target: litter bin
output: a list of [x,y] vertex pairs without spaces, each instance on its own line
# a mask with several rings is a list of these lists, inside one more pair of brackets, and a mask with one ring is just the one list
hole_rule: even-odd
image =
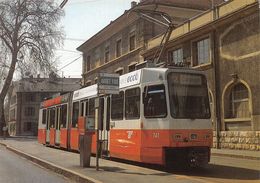
[[80,166],[83,167],[90,167],[91,153],[92,141],[92,137],[94,133],[94,119],[92,118],[83,117],[79,117],[78,120],[79,138],[79,142],[80,160]]
[[80,135],[79,140],[80,138],[80,166],[83,167],[90,167],[91,153],[92,134],[88,133],[84,135]]

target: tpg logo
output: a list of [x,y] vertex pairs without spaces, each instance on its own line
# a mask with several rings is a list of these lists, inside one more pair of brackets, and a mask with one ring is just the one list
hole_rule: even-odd
[[138,73],[133,74],[135,75],[131,75],[127,77],[127,83],[136,81],[137,79],[138,81],[138,75],[139,77]]

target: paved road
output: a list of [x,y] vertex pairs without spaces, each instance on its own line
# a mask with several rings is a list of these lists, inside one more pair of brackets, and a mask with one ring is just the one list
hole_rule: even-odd
[[69,183],[69,181],[60,176],[31,163],[28,161],[5,149],[5,147],[1,146],[0,147],[0,183],[47,183],[45,182],[54,183]]
[[170,172],[178,176],[177,177],[177,178],[182,179],[188,179],[191,181],[196,181],[202,183],[235,183],[233,182],[240,183],[260,183],[260,168],[259,161],[255,160],[241,159],[237,158],[225,157],[216,156],[212,156],[210,164],[205,168],[201,169],[194,169],[190,171],[172,171]]

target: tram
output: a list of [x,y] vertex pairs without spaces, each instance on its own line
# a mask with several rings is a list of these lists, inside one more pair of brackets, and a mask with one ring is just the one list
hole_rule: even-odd
[[[206,77],[199,71],[181,68],[144,68],[120,76],[120,93],[101,97],[101,123],[102,125],[99,138],[103,142],[103,150],[111,157],[146,163],[155,164],[166,166],[180,163],[195,166],[206,165],[210,160],[210,149],[212,145],[212,129],[210,117],[210,110]],[[49,146],[53,146],[70,150],[79,150],[79,130],[78,125],[79,121],[82,117],[95,118],[95,98],[98,97],[97,85],[92,85],[64,95],[51,99],[42,102],[39,115],[38,142]],[[92,140],[92,153],[96,153],[96,138],[94,133]]]

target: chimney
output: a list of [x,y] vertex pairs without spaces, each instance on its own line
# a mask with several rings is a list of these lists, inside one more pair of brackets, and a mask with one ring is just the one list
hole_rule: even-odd
[[133,1],[131,3],[131,8],[135,7],[137,4],[137,2]]

